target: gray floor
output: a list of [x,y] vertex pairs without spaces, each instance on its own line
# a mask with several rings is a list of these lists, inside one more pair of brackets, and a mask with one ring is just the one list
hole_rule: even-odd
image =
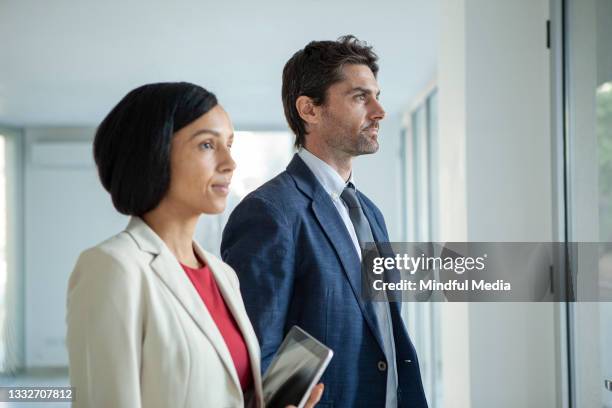
[[[15,376],[0,376],[0,386],[5,387],[62,387],[69,386],[68,374],[66,369],[55,369],[47,371],[22,374]],[[5,408],[40,408],[44,407],[55,408],[69,408],[71,403],[63,402],[0,402],[0,407]]]

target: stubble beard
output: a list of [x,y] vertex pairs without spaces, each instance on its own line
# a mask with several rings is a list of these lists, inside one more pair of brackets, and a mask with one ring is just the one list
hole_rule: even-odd
[[355,130],[343,125],[343,124],[331,115],[328,114],[327,118],[333,125],[328,127],[328,145],[336,150],[341,151],[345,154],[354,157],[363,155],[376,153],[380,147],[376,137],[369,136],[367,132],[369,127],[375,124],[368,125],[368,127],[361,129],[355,134]]
[[356,142],[356,147],[357,155],[372,154],[377,152],[379,148],[379,144],[377,140],[377,136],[375,137],[371,137],[366,133],[362,130],[358,135]]

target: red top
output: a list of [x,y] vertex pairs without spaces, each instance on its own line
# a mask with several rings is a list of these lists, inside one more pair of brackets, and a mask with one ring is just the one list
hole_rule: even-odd
[[191,268],[185,265],[181,264],[199,294],[217,326],[228,348],[235,366],[243,392],[248,389],[252,383],[252,376],[248,350],[241,332],[231,312],[227,306],[217,285],[213,275],[207,265],[198,269]]

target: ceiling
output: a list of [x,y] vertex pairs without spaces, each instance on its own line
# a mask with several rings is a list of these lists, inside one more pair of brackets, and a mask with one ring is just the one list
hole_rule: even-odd
[[0,0],[0,93],[0,124],[18,126],[95,126],[120,98],[131,89],[147,82],[184,80],[197,83],[215,92],[239,128],[280,128],[285,126],[280,97],[281,71],[287,59],[310,40],[333,39],[349,32],[373,45],[380,58],[379,80],[382,91],[381,100],[389,113],[399,112],[435,77],[438,33],[437,0],[382,0],[378,2],[357,0],[290,0],[252,1],[234,0],[223,2],[187,0],[178,1],[144,0],[129,1],[109,0],[103,2],[64,0],[45,2],[30,0],[12,1]]

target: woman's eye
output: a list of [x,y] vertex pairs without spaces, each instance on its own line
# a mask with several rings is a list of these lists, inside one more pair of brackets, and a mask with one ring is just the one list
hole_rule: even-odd
[[212,143],[208,142],[203,142],[205,143],[201,143],[200,146],[203,149],[212,149],[213,147]]

